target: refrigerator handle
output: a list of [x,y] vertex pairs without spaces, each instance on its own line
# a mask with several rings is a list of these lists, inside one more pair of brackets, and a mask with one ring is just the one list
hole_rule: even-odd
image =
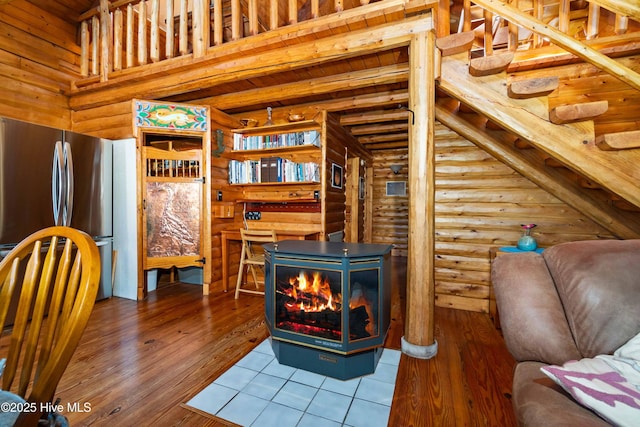
[[64,169],[66,188],[65,203],[63,207],[63,217],[65,226],[71,226],[71,222],[73,210],[74,188],[74,179],[73,160],[71,146],[68,142],[64,142],[64,146],[63,150],[64,156]]
[[52,196],[54,223],[57,226],[62,224],[60,215],[63,207],[63,196],[66,192],[66,188],[65,181],[63,177],[63,166],[64,162],[62,142],[56,141],[54,148],[54,152],[52,170]]

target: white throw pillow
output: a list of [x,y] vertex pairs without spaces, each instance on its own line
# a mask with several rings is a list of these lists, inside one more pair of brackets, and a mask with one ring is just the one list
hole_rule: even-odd
[[552,365],[541,368],[542,372],[548,376],[570,394],[576,401],[589,408],[611,423],[620,426],[638,426],[640,418],[640,333],[614,352],[614,355],[599,355],[593,358],[586,358],[579,361],[570,361],[561,366]]

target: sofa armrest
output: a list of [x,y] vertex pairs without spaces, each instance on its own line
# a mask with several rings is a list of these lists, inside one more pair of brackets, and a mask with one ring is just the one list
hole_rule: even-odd
[[580,355],[576,347],[554,283],[543,257],[536,252],[529,253],[506,254],[496,258],[492,265],[491,278],[501,322],[502,331],[508,348],[513,357],[519,361],[537,361],[552,364],[561,364],[568,360],[579,359]]

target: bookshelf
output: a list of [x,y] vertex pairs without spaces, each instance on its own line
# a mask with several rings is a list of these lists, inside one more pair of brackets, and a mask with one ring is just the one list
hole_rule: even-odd
[[229,163],[229,185],[282,185],[299,184],[319,185],[322,177],[322,132],[319,124],[314,121],[304,121],[279,125],[237,129],[232,130],[233,134],[233,149]]

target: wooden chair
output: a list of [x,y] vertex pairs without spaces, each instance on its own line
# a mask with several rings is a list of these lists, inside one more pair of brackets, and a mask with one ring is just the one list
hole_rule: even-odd
[[[277,241],[275,230],[250,230],[240,229],[242,245],[238,275],[235,293],[235,299],[237,299],[240,292],[255,294],[264,295],[264,292],[260,290],[258,284],[264,282],[260,282],[256,273],[256,269],[261,269],[264,274],[264,252],[262,251],[261,244],[268,243],[272,243]],[[245,267],[250,271],[255,285],[255,290],[242,288],[242,280]]]
[[[36,425],[41,415],[39,411],[41,403],[52,402],[56,388],[76,348],[88,321],[98,292],[100,276],[100,256],[95,242],[84,232],[67,227],[55,226],[38,231],[23,240],[0,262],[0,326],[1,358],[6,357],[6,364],[2,377],[2,390],[24,399],[38,409],[35,413],[21,412],[15,425],[25,426]],[[12,299],[17,306],[14,319],[8,314]]]

